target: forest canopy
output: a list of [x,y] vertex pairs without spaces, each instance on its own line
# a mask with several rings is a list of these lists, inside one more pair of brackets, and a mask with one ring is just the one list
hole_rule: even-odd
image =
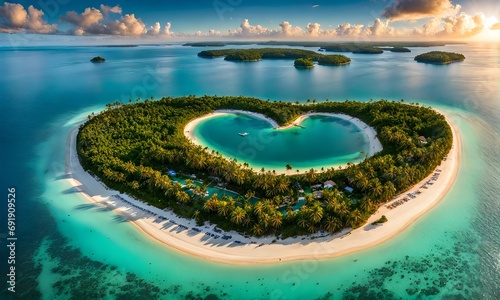
[[[199,223],[209,221],[226,230],[234,229],[250,235],[276,234],[282,237],[311,233],[321,229],[335,232],[347,227],[355,228],[362,225],[377,208],[381,204],[420,181],[434,170],[448,153],[452,145],[452,132],[444,117],[432,109],[414,104],[409,105],[385,100],[365,103],[352,101],[305,104],[266,101],[247,97],[188,96],[177,98],[165,97],[157,101],[147,100],[132,104],[112,103],[100,114],[89,116],[89,120],[81,126],[77,138],[77,153],[84,169],[97,176],[109,187],[141,199],[161,209],[168,208],[184,218],[195,218]],[[218,153],[193,144],[184,136],[184,127],[189,121],[219,109],[236,109],[262,113],[274,119],[281,125],[287,124],[307,111],[344,113],[360,119],[374,128],[383,147],[382,151],[358,164],[349,164],[346,168],[319,170],[310,169],[307,173],[288,176],[275,174],[272,170],[253,170],[244,162],[224,158]],[[301,192],[300,186],[307,188],[332,179],[336,184],[333,188],[323,189],[321,198],[314,198],[310,192],[305,193],[305,204],[298,210],[293,209]],[[206,199],[204,190],[207,184],[223,183],[229,189],[242,195],[237,197],[212,195]],[[194,174],[204,182],[203,186],[194,187],[186,182],[186,187],[179,184],[176,177],[172,177],[168,170],[174,170],[179,174]],[[347,186],[352,187],[352,192],[344,192]],[[421,142],[422,135],[426,140],[426,144]],[[255,202],[250,202],[255,197],[260,199]]]
[[465,60],[465,56],[462,54],[450,52],[432,51],[430,52],[425,53],[415,56],[414,60],[418,62],[430,63],[439,64],[448,64],[453,62],[457,62]]
[[225,57],[225,60],[232,61],[255,61],[263,59],[306,59],[319,62],[323,61],[319,64],[328,65],[342,65],[349,64],[351,60],[347,57],[342,55],[324,55],[313,51],[300,49],[278,48],[261,48],[257,49],[234,49],[212,50],[207,50],[199,52],[197,56],[206,58]]

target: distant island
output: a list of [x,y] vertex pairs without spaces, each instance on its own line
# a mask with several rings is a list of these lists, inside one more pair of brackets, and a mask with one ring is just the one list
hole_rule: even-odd
[[93,58],[90,61],[93,63],[102,63],[106,61],[105,59],[99,56],[97,56]]
[[433,51],[418,55],[413,59],[418,62],[437,64],[449,64],[455,62],[459,62],[465,60],[465,56],[462,54],[450,52]]
[[257,49],[235,49],[213,50],[206,50],[198,53],[198,57],[208,58],[225,57],[224,59],[228,61],[258,61],[264,59],[305,59],[323,65],[331,65],[336,66],[349,64],[351,59],[343,55],[324,55],[310,50],[279,48],[259,48]]
[[314,67],[314,63],[312,60],[305,58],[299,58],[294,61],[294,66],[298,68],[312,68]]
[[403,47],[381,47],[380,49],[392,52],[397,52],[402,53],[407,52],[411,52],[411,50],[407,48]]
[[[391,51],[391,48],[426,47],[437,47],[458,44],[466,44],[462,42],[448,42],[426,41],[394,41],[390,42],[386,41],[376,42],[336,42],[314,41],[267,41],[263,42],[247,41],[221,41],[219,42],[209,41],[203,42],[184,43],[183,46],[200,47],[208,46],[247,45],[276,46],[303,47],[317,47],[321,49],[328,48],[332,49],[333,52],[351,52],[356,49],[363,48],[379,48],[384,50]],[[400,52],[396,50],[391,52]]]
[[222,42],[192,42],[190,43],[186,43],[181,46],[201,47],[222,47],[226,46],[226,44]]
[[[97,115],[91,114],[87,122],[79,128],[76,145],[79,161],[85,170],[99,177],[108,187],[133,196],[161,209],[168,208],[187,219],[195,218],[199,225],[209,221],[227,231],[232,230],[255,236],[279,235],[283,238],[324,230],[333,233],[348,227],[356,228],[365,223],[380,206],[411,187],[434,172],[452,148],[452,131],[444,116],[429,108],[416,104],[408,105],[397,102],[381,101],[367,103],[350,101],[340,102],[327,102],[299,105],[288,102],[272,102],[246,97],[189,96],[178,98],[165,97],[158,101],[147,101],[125,105],[118,102],[108,105],[106,110]],[[374,128],[383,147],[382,151],[358,164],[350,164],[345,168],[329,168],[322,172],[312,169],[306,173],[286,176],[277,174],[270,170],[253,170],[246,163],[223,157],[219,153],[194,144],[185,137],[186,125],[195,119],[221,109],[234,109],[265,114],[280,125],[290,124],[302,114],[309,112],[346,114],[359,119]],[[222,186],[237,193],[236,197],[216,194],[206,197],[208,185]],[[299,201],[305,201],[298,211],[292,207]],[[202,181],[200,185],[194,185],[192,177]]]
[[357,54],[380,54],[384,52],[382,49],[378,48],[358,48],[360,49],[353,50],[352,53]]

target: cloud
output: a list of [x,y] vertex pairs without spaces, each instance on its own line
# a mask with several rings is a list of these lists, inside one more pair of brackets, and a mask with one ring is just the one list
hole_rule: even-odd
[[312,36],[319,36],[321,34],[321,30],[320,29],[321,25],[318,23],[308,23],[306,29],[307,27],[307,33]]
[[485,22],[486,18],[483,14],[479,14],[472,16],[462,12],[458,16],[450,17],[444,19],[444,29],[436,34],[454,37],[469,37],[478,34],[483,31],[486,27]]
[[320,6],[321,5],[312,5],[312,8],[316,8]]
[[385,8],[382,15],[387,18],[393,21],[402,20],[414,20],[423,18],[434,17],[452,16],[457,14],[461,7],[460,5],[453,5],[450,0],[395,0],[394,2]]
[[295,27],[290,24],[289,22],[285,21],[284,21],[278,25],[281,27],[281,34],[284,36],[294,36],[299,35],[302,33],[302,29],[300,27],[296,26]]
[[103,15],[99,9],[91,8],[86,8],[83,13],[79,14],[74,11],[68,11],[65,15],[60,17],[60,20],[70,23],[76,26],[80,29],[86,29],[91,27],[92,25],[97,24],[103,19]]
[[161,30],[161,26],[159,22],[154,22],[156,23],[147,30],[147,35],[157,36],[160,35],[167,36],[171,36],[175,34],[172,32],[170,32],[171,24],[170,22],[167,22],[166,26],[164,26],[163,30]]
[[500,30],[500,22],[494,24],[489,28],[492,30]]
[[113,7],[101,4],[100,6],[100,10],[104,13],[104,15],[108,16],[110,12],[113,13],[122,15],[122,10],[120,6],[118,5],[117,5]]
[[[116,20],[105,23],[101,22],[106,18],[99,9],[93,8],[86,8],[83,13],[79,14],[74,11],[68,11],[65,15],[60,17],[60,20],[70,23],[77,26],[69,32],[76,35],[110,35],[133,36],[138,36],[147,33],[146,26],[139,18],[136,18],[134,14],[128,14],[121,16],[119,20]],[[106,16],[110,12],[121,13],[121,9],[118,6],[112,7],[101,5],[101,10],[104,6]],[[154,26],[151,32],[155,32]]]
[[30,5],[27,10],[20,4],[4,2],[4,6],[0,6],[0,32],[10,32],[8,33],[24,32],[44,34],[53,33],[57,32],[57,24],[49,24],[42,18],[44,14],[43,11],[37,9]]
[[417,35],[425,37],[438,38],[464,38],[471,37],[480,33],[487,29],[486,18],[483,13],[472,16],[463,12],[458,15],[441,19],[437,18],[430,19],[427,23],[423,25],[421,29],[415,28],[412,35]]
[[351,25],[350,23],[339,24],[338,26],[335,30],[337,36],[349,36],[353,37],[360,36],[363,32],[364,25],[360,24]]
[[369,35],[376,36],[390,36],[394,35],[395,31],[394,28],[390,27],[389,24],[389,20],[383,21],[382,21],[378,18],[377,17],[374,21],[374,25],[369,27],[368,26],[368,30],[367,34]]
[[101,27],[106,30],[104,30],[104,34],[119,35],[124,35],[122,36],[130,35],[137,36],[146,33],[145,25],[140,19],[136,18],[134,14],[125,14],[120,20],[116,20],[107,24]]
[[254,26],[250,25],[249,21],[248,19],[244,19],[240,26],[240,30],[237,31],[240,33],[246,36],[252,36],[259,35],[268,34],[271,32],[266,28],[265,28],[260,25],[256,25]]

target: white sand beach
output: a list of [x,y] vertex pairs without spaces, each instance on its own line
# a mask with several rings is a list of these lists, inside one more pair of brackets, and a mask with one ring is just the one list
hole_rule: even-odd
[[[203,121],[214,117],[227,115],[228,114],[244,114],[252,116],[256,118],[264,120],[268,122],[277,130],[282,130],[298,126],[306,119],[311,116],[319,115],[320,116],[329,116],[344,120],[352,123],[361,131],[365,134],[369,144],[369,151],[367,154],[368,157],[372,156],[376,153],[381,151],[383,148],[377,137],[376,130],[359,119],[345,114],[334,113],[312,112],[303,114],[286,126],[281,126],[274,120],[262,114],[253,112],[238,110],[217,110],[212,113],[200,117],[190,121],[184,128],[184,134],[190,141],[196,145],[203,146],[196,138],[193,131],[194,128]],[[303,170],[297,173],[295,170],[277,169],[274,173],[287,175],[302,174],[308,171],[307,170]],[[325,170],[332,166],[325,165]],[[317,172],[321,172],[321,170],[316,170]],[[340,167],[336,165],[332,167]]]
[[[196,226],[195,221],[179,218],[169,211],[164,211],[148,205],[127,195],[105,188],[103,184],[83,170],[76,155],[76,139],[78,127],[72,130],[68,136],[66,163],[67,181],[87,199],[95,204],[108,207],[127,218],[148,236],[168,247],[202,259],[232,264],[247,264],[279,263],[284,261],[321,259],[334,257],[375,246],[395,236],[437,204],[446,194],[453,184],[460,164],[461,145],[459,137],[453,124],[448,119],[453,131],[453,147],[447,157],[432,174],[409,190],[393,199],[388,204],[401,199],[410,194],[417,196],[390,210],[386,205],[381,206],[375,214],[371,216],[366,224],[354,230],[345,229],[343,232],[333,235],[322,233],[272,242],[277,237],[255,238],[247,238],[235,232],[216,232],[213,225]],[[389,222],[378,225],[370,225],[383,215],[387,216]]]

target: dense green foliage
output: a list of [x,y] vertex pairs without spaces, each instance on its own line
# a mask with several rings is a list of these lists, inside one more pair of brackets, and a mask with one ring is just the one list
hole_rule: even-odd
[[314,67],[314,63],[312,60],[305,58],[299,58],[294,61],[294,66],[300,68],[310,68]]
[[225,57],[225,60],[240,61],[256,61],[262,59],[308,59],[312,61],[322,61],[324,65],[341,65],[350,63],[350,59],[342,55],[323,55],[314,51],[298,49],[278,48],[261,48],[257,49],[235,49],[211,50],[201,51],[197,56],[208,58],[221,57]]
[[372,225],[375,225],[387,222],[388,220],[386,216],[384,215],[382,215],[379,219],[372,223]]
[[433,51],[422,54],[418,55],[417,55],[414,60],[418,62],[432,63],[437,64],[448,64],[454,62],[462,61],[465,60],[465,56],[462,54],[450,52]]
[[411,50],[407,48],[403,47],[380,47],[380,49],[385,50],[392,52],[411,52]]
[[350,61],[350,59],[342,55],[338,55],[337,54],[333,55],[324,55],[319,57],[318,60],[318,64],[323,65],[341,65],[348,64]]
[[380,54],[384,52],[382,49],[378,48],[358,48],[360,49],[353,50],[352,53],[359,54]]
[[240,50],[242,51],[237,51],[229,53],[225,58],[225,60],[232,61],[258,61],[262,59],[262,57],[260,53],[255,51],[247,50]]
[[[224,229],[234,229],[254,235],[271,234],[282,234],[283,237],[314,232],[319,229],[335,232],[345,227],[357,227],[364,223],[377,207],[424,178],[437,167],[451,148],[452,142],[451,130],[444,117],[431,109],[414,104],[408,105],[383,100],[367,103],[349,101],[341,102],[329,102],[301,105],[284,102],[273,102],[244,97],[189,96],[178,98],[167,97],[157,101],[147,101],[126,105],[115,103],[98,115],[91,115],[86,123],[81,126],[77,139],[77,151],[82,165],[85,169],[98,176],[110,187],[142,199],[159,208],[171,208],[176,213],[187,218],[195,218],[199,221],[210,220]],[[356,165],[350,164],[344,169],[311,170],[307,173],[290,176],[276,175],[270,170],[253,171],[248,164],[226,159],[216,152],[192,144],[184,135],[184,127],[191,120],[218,109],[237,109],[262,113],[274,119],[282,126],[308,111],[345,113],[359,118],[377,130],[379,139],[384,147],[383,151]],[[206,200],[204,196],[204,187],[194,187],[191,194],[166,174],[169,168],[179,173],[190,174],[194,173],[208,185],[215,175],[228,184],[228,188],[236,191],[245,196],[236,199],[214,195]],[[308,186],[334,179],[337,185],[332,189],[323,190],[323,200],[316,199],[310,194],[305,195],[306,204],[295,212],[291,206],[298,200],[297,182],[304,186]],[[342,193],[347,185],[354,188],[353,193]],[[248,200],[255,196],[262,198],[252,205]],[[427,144],[420,142],[418,136],[426,136]],[[282,214],[277,208],[285,206],[286,214]]]
[[324,51],[335,52],[346,52],[359,53],[370,54],[377,53],[375,54],[382,53],[384,52],[379,48],[374,47],[363,44],[337,44],[335,45],[326,46],[322,48]]
[[407,48],[403,47],[395,47],[388,49],[392,52],[411,52],[411,50]]
[[94,63],[100,63],[105,62],[105,59],[99,56],[95,56],[97,57],[92,58],[90,61]]

